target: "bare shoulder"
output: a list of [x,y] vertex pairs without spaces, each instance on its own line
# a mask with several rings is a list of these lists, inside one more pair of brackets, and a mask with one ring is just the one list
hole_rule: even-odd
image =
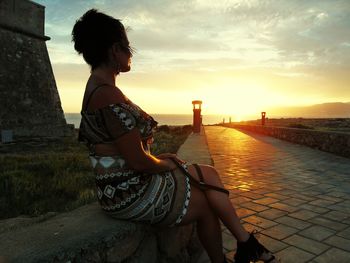
[[125,95],[122,93],[120,89],[114,86],[108,85],[104,85],[100,87],[92,94],[91,93],[91,98],[88,107],[88,109],[92,110],[100,108],[102,108],[111,104],[113,104],[122,103],[126,101]]

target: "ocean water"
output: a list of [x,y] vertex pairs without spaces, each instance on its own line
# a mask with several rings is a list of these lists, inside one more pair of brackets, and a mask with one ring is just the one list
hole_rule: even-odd
[[[193,115],[191,114],[151,114],[151,115],[158,123],[158,125],[183,125],[192,124],[193,122]],[[219,123],[223,121],[223,118],[225,118],[226,122],[229,120],[229,117],[222,115],[203,115],[202,118],[202,123],[206,125],[211,124],[215,124]],[[65,113],[65,117],[68,124],[74,124],[75,128],[79,128],[81,117],[80,113]]]

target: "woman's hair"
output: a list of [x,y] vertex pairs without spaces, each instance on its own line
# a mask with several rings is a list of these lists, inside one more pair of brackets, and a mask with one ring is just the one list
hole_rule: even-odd
[[125,43],[128,43],[125,29],[123,25],[119,20],[100,12],[95,9],[91,9],[84,14],[81,18],[76,21],[72,31],[72,40],[74,43],[74,48],[79,54],[83,54],[84,60],[94,69],[98,66],[108,61],[108,50],[114,43],[118,43],[122,47],[129,49],[129,46],[125,47]]

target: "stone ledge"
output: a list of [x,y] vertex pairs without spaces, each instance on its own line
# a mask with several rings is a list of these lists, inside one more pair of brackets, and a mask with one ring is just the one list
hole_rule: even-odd
[[202,250],[194,234],[192,225],[174,228],[158,228],[146,225],[114,219],[103,213],[97,202],[82,207],[70,212],[60,214],[42,222],[12,229],[3,230],[0,239],[0,259],[10,262],[113,262],[177,262],[195,262]]
[[[194,225],[170,228],[158,228],[147,225],[119,220],[110,217],[102,212],[100,207],[96,202],[79,208],[70,212],[58,214],[52,213],[36,218],[25,218],[21,217],[0,221],[0,263],[9,262],[108,262],[149,263],[159,262],[164,263],[187,262],[192,263],[197,262],[204,250],[198,240]],[[200,134],[191,134],[178,151],[178,155],[190,163],[212,164],[204,132]]]

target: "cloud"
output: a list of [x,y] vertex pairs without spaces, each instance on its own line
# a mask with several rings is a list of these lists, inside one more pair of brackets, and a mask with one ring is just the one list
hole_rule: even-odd
[[253,79],[270,89],[270,93],[289,94],[296,99],[303,96],[305,100],[313,97],[318,99],[339,98],[349,99],[350,95],[348,87],[350,80],[348,75],[350,64],[350,1],[346,0],[294,0],[286,1],[264,0],[232,0],[228,1],[200,0],[91,0],[87,1],[53,0],[40,0],[46,7],[46,34],[52,38],[47,43],[51,59],[57,69],[59,78],[75,78],[70,72],[77,66],[70,65],[65,70],[63,65],[83,63],[83,59],[75,54],[70,36],[75,20],[90,8],[96,8],[119,19],[132,29],[128,32],[131,44],[138,50],[133,58],[132,72],[122,78],[121,83],[131,87],[141,86],[147,89],[155,88],[168,89],[198,88],[208,82],[212,84],[221,83],[223,78],[228,82],[236,83],[237,78],[242,82],[248,82]]

